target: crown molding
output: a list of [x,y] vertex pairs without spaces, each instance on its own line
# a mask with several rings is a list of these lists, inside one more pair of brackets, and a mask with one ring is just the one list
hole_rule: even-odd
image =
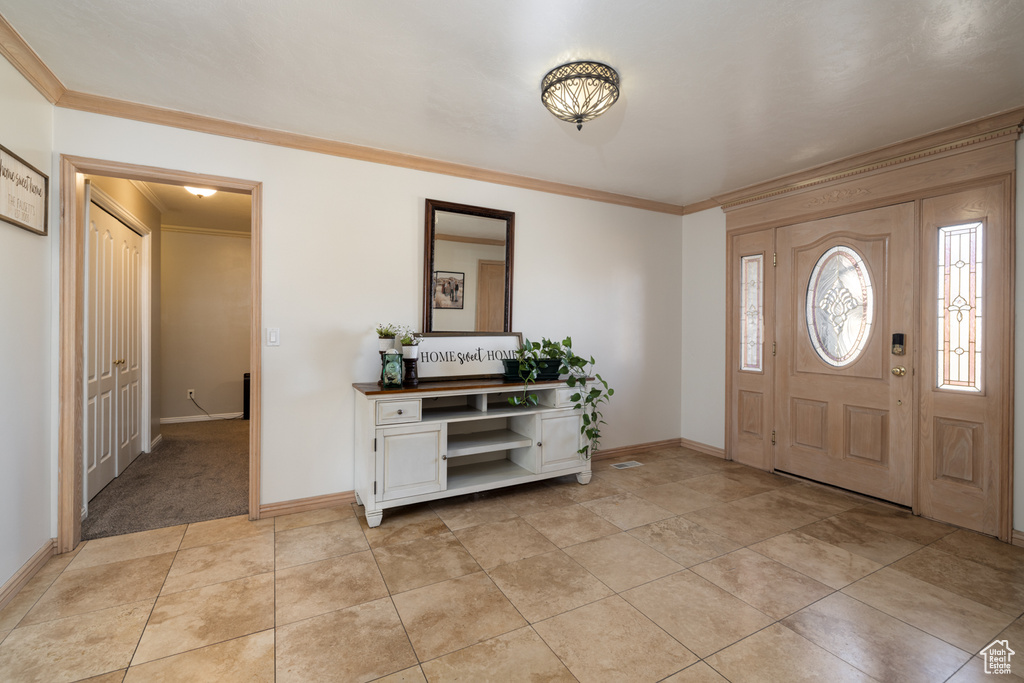
[[171,232],[221,237],[229,237],[251,239],[251,234],[247,231],[238,231],[174,225],[165,224],[161,226],[161,232]]
[[708,199],[696,203],[688,204],[683,207],[682,215],[688,215],[700,212],[706,210],[719,207],[720,203],[714,199]]
[[674,215],[682,215],[683,206],[560,183],[400,153],[218,119],[190,113],[135,103],[74,91],[65,91],[56,103],[56,106],[194,131],[312,152],[503,185]]
[[132,179],[128,181],[162,214],[167,212],[168,210],[166,206],[150,188],[146,182]]
[[7,20],[0,14],[0,53],[52,104],[56,104],[67,90],[61,82]]
[[737,207],[774,199],[781,196],[861,175],[868,175],[895,167],[960,152],[968,148],[998,143],[1008,136],[1019,137],[1024,118],[1024,106],[978,119],[846,158],[777,178],[713,198],[727,211]]

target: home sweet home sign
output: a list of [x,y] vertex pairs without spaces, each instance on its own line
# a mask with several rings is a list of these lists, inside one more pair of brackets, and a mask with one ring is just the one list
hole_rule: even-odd
[[457,334],[447,333],[430,333],[422,335],[419,351],[418,379],[439,379],[499,377],[503,374],[502,360],[515,358],[522,343],[522,333]]

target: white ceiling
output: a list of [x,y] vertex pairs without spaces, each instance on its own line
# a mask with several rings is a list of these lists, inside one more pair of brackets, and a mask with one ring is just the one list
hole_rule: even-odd
[[[0,11],[69,89],[261,126],[677,204],[689,204],[766,179],[1024,104],[1024,0],[517,0],[510,2],[459,0],[0,0]],[[622,96],[607,114],[577,130],[551,116],[540,103],[539,82],[551,67],[585,57],[615,66],[622,78]]]
[[142,186],[148,191],[148,195],[161,213],[161,225],[250,233],[251,229],[251,196],[248,194],[220,191],[210,197],[200,197],[189,192],[181,186],[150,182],[140,183],[136,186]]

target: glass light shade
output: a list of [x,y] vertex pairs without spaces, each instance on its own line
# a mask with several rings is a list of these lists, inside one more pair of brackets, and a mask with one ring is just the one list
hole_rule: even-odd
[[595,118],[605,112],[617,101],[619,94],[619,76],[613,68],[599,62],[580,61],[559,66],[549,72],[542,81],[542,102],[556,118],[576,124],[578,130],[582,128],[582,124]]
[[188,186],[184,186],[185,190],[201,198],[210,196],[216,193],[218,191],[214,189],[202,188],[197,188]]

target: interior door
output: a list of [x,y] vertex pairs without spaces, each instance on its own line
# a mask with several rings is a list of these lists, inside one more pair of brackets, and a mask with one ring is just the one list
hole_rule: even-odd
[[86,500],[91,499],[116,476],[120,474],[141,451],[141,298],[142,238],[95,203],[87,202],[86,277],[86,327],[84,343],[86,359],[86,406],[83,433],[85,468]]
[[86,490],[84,499],[89,500],[117,475],[117,459],[116,414],[117,388],[116,341],[117,309],[114,304],[115,300],[117,269],[115,264],[117,253],[113,224],[121,225],[89,200],[87,184],[86,215],[87,230],[85,252],[86,272],[85,283],[86,315],[85,352],[86,390],[83,433]]
[[[905,505],[913,504],[914,412],[914,204],[908,203],[783,227],[777,231],[776,335],[776,469]],[[905,333],[905,356],[892,355],[893,333]]]
[[117,474],[121,474],[142,451],[141,426],[142,401],[141,392],[141,309],[142,237],[107,214],[118,225],[115,229],[116,248],[119,253],[117,287],[115,301],[117,324],[116,343],[118,347],[117,386],[118,431]]
[[476,327],[476,331],[489,331],[500,332],[504,330],[505,270],[505,261],[481,260],[478,263],[478,273]]

